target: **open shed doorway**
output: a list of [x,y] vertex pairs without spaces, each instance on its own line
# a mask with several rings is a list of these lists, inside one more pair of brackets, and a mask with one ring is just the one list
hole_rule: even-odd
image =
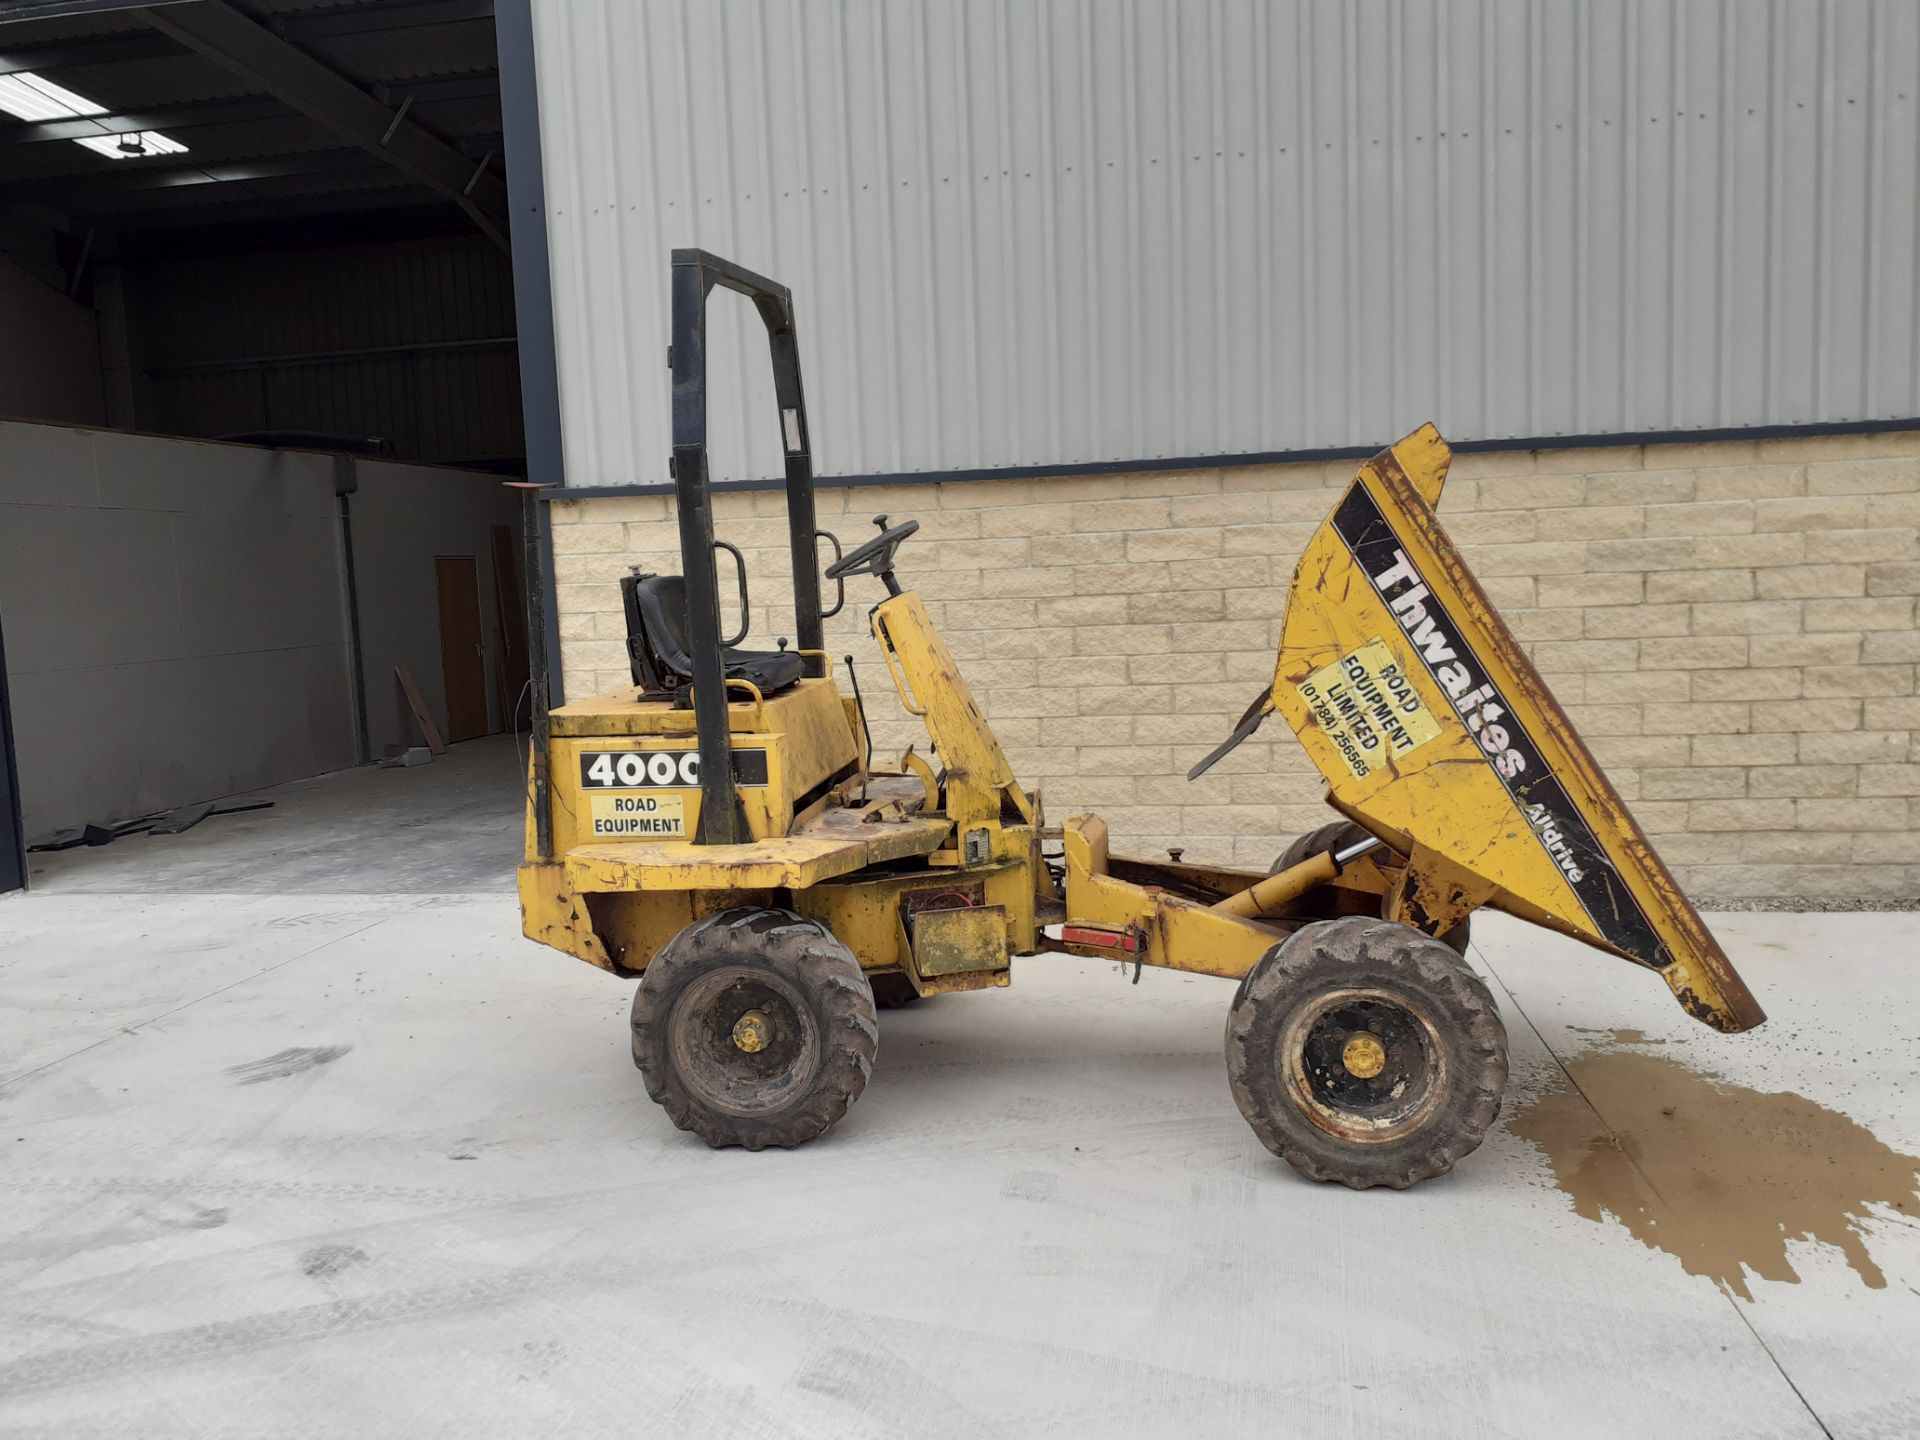
[[[492,0],[199,0],[145,7],[35,0],[0,17],[0,576],[22,825],[29,842],[355,766],[426,745],[409,686],[437,737],[462,744],[512,732],[526,681],[519,507],[504,482],[526,475],[497,55]],[[503,815],[518,807],[511,744],[499,742]]]

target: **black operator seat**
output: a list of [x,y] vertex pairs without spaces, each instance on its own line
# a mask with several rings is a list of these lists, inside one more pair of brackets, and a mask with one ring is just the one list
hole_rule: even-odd
[[[691,683],[693,666],[687,639],[689,609],[684,578],[677,575],[651,575],[638,577],[631,586],[630,620],[637,621],[637,633],[629,636],[634,653],[636,681],[653,693],[677,691]],[[755,686],[763,696],[770,696],[795,684],[803,675],[803,659],[797,652],[724,649],[721,654],[725,678],[744,680]]]

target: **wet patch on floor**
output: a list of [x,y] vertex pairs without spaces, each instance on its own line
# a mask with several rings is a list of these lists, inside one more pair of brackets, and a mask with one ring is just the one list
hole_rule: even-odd
[[1867,1249],[1868,1226],[1876,1207],[1920,1218],[1920,1159],[1894,1150],[1852,1119],[1793,1093],[1756,1091],[1641,1049],[1595,1048],[1565,1061],[1574,1085],[1552,1086],[1518,1111],[1508,1128],[1541,1148],[1579,1214],[1600,1223],[1611,1217],[1647,1246],[1673,1254],[1689,1273],[1706,1276],[1726,1291],[1751,1300],[1750,1278],[1799,1283],[1787,1249],[1790,1241],[1812,1241],[1838,1249],[1866,1286],[1883,1289],[1887,1281]]
[[238,1084],[254,1084],[292,1076],[333,1062],[349,1052],[352,1046],[337,1046],[290,1048],[251,1062],[228,1067],[227,1072]]
[[1646,1046],[1667,1044],[1666,1040],[1647,1036],[1644,1031],[1633,1028],[1621,1028],[1607,1029],[1573,1026],[1568,1028],[1574,1033],[1587,1036],[1602,1037],[1603,1042],[1618,1046]]

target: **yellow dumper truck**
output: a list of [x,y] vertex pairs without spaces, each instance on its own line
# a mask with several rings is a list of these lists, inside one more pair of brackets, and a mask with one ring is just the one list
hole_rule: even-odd
[[[1093,815],[1048,824],[1036,793],[1021,785],[918,594],[899,584],[895,560],[918,526],[879,519],[880,532],[846,552],[819,527],[791,298],[783,286],[698,250],[673,252],[673,468],[682,574],[623,581],[634,685],[547,711],[538,703],[520,884],[525,934],[639,984],[631,1016],[633,1054],[649,1093],[679,1126],[715,1146],[797,1146],[830,1128],[870,1078],[879,1035],[876,1008],[941,993],[1005,987],[1013,958],[1051,950],[1223,977],[1240,982],[1228,1008],[1225,1047],[1230,1088],[1248,1122],[1266,1145],[1310,1178],[1402,1188],[1448,1170],[1479,1143],[1497,1115],[1507,1077],[1507,1037],[1487,986],[1462,959],[1471,914],[1487,905],[1577,939],[1657,973],[1693,1017],[1723,1032],[1756,1026],[1765,1018],[1445,536],[1435,514],[1449,448],[1430,425],[1360,465],[1294,573],[1273,681],[1195,775],[1278,711],[1322,776],[1340,819],[1299,839],[1269,874],[1116,854]],[[741,613],[748,613],[745,562],[715,538],[706,452],[705,314],[715,289],[738,292],[755,306],[768,330],[784,446],[797,645],[765,652],[722,633],[716,551],[739,561]],[[915,751],[883,764],[871,752],[862,697],[841,691],[824,647],[823,619],[843,604],[848,580],[867,582],[878,600],[869,616],[895,698],[925,725],[932,761]],[[820,541],[838,556],[823,570],[840,591],[833,611],[822,609]]]

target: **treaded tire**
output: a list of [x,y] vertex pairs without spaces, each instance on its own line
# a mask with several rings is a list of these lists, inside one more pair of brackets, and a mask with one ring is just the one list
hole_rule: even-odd
[[[692,1132],[712,1147],[793,1148],[821,1134],[840,1119],[868,1082],[877,1050],[878,1032],[871,989],[853,953],[820,923],[786,910],[740,906],[705,918],[686,927],[663,946],[645,970],[631,1010],[632,1053],[649,1093],[678,1128]],[[750,1012],[761,1015],[766,1039],[751,1053],[734,1043],[740,1016]]]
[[[1361,1189],[1381,1186],[1402,1189],[1446,1172],[1479,1145],[1498,1114],[1508,1075],[1507,1037],[1492,995],[1449,946],[1407,926],[1361,916],[1309,924],[1269,951],[1244,978],[1230,1012],[1224,1040],[1229,1082],[1242,1114],[1265,1145],[1307,1178]],[[1363,1031],[1385,1036],[1383,1070],[1363,1080],[1332,1059],[1343,1035],[1350,1046]],[[1358,1099],[1333,1099],[1335,1086]],[[1347,1022],[1367,1016],[1365,1027]]]
[[869,974],[867,978],[872,990],[876,1007],[880,1010],[902,1009],[915,1004],[924,998],[915,990],[911,981],[903,974],[887,972]]
[[[1354,822],[1344,820],[1330,823],[1295,838],[1277,857],[1269,874],[1277,873],[1319,853],[1342,850],[1369,838],[1371,833]],[[1461,920],[1439,938],[1462,957],[1466,954],[1471,938],[1471,916]]]

